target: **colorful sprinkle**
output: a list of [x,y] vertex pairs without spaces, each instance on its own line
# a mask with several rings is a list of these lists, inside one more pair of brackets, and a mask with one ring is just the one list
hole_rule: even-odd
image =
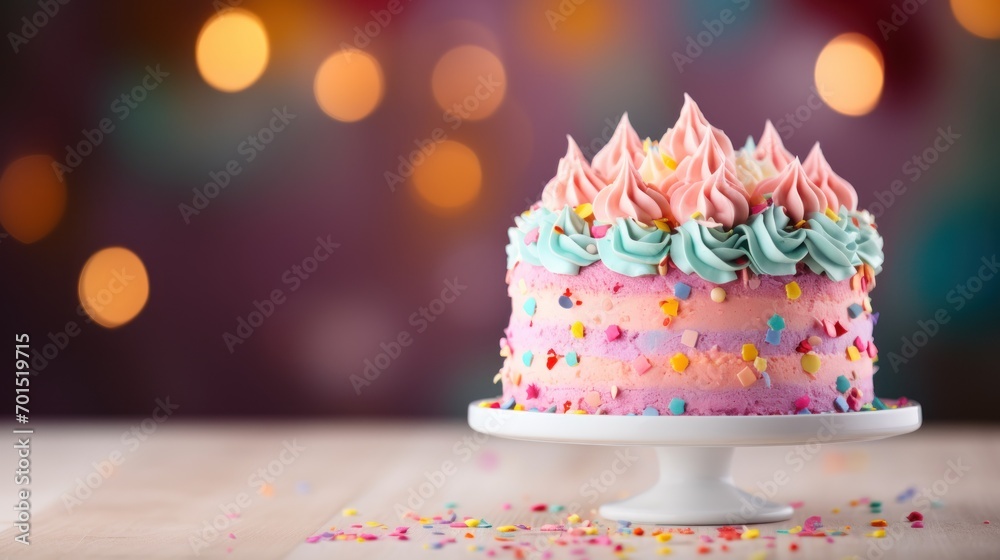
[[872,401],[872,405],[875,409],[880,410],[885,410],[888,408],[887,407],[878,397],[874,397]]
[[748,367],[746,367],[738,373],[737,377],[743,387],[747,387],[755,383],[757,379],[755,373]]
[[508,410],[513,408],[515,403],[515,401],[514,397],[509,397],[508,399],[503,402],[500,406],[501,409]]
[[522,356],[522,362],[526,367],[530,367],[533,360],[533,353],[530,351],[525,351]]
[[860,353],[858,349],[854,346],[849,346],[846,351],[848,359],[851,361],[857,361],[860,357]]
[[748,362],[753,361],[758,357],[758,352],[754,344],[750,343],[742,344],[742,359]]
[[682,372],[688,367],[689,363],[689,359],[683,353],[677,353],[670,358],[670,363],[675,372]]
[[849,408],[848,404],[843,396],[837,396],[834,402],[834,407],[837,411],[842,412],[846,412]]
[[632,363],[633,368],[637,374],[642,375],[651,368],[650,362],[643,356],[638,356]]
[[673,291],[675,296],[682,300],[687,300],[691,293],[691,287],[685,283],[679,282],[674,285]]
[[560,306],[565,309],[571,309],[574,305],[573,300],[569,297],[565,295],[560,295],[558,302]]
[[670,299],[665,301],[661,302],[660,307],[664,314],[672,317],[676,317],[678,315],[679,301],[674,299]]
[[686,402],[682,399],[678,397],[673,397],[668,406],[669,411],[674,415],[680,415],[684,414],[686,407]]
[[596,225],[591,228],[591,235],[596,239],[604,238],[610,226],[609,224],[607,225]]
[[779,314],[774,314],[767,322],[768,327],[772,330],[776,331],[780,331],[784,329],[786,325],[784,319]]
[[847,392],[850,388],[850,382],[845,375],[841,375],[836,378],[836,388],[839,393],[843,393]]
[[696,345],[700,334],[696,331],[690,330],[685,330],[682,334],[681,339],[681,343],[687,347],[694,348]]
[[785,285],[785,289],[787,298],[791,300],[796,300],[802,295],[801,289],[797,283],[798,282],[793,281]]
[[576,338],[583,338],[585,333],[583,322],[578,321],[571,324],[571,331],[572,335]]
[[803,355],[801,359],[801,367],[807,372],[814,375],[819,369],[821,365],[820,357],[814,353],[810,352]]
[[825,214],[828,218],[834,222],[839,222],[841,218],[838,214],[828,207],[827,207],[825,211]]
[[720,303],[724,302],[726,298],[726,291],[720,287],[716,287],[711,290],[710,295],[713,302]]
[[358,511],[354,508],[346,508],[342,510],[342,515],[346,517],[349,517],[358,515]]
[[808,408],[811,401],[810,397],[808,395],[804,395],[795,400],[793,404],[796,410],[800,410]]
[[906,520],[912,522],[917,521],[921,521],[924,519],[921,513],[917,511],[913,511],[908,514]]
[[856,318],[862,314],[863,310],[862,306],[856,303],[854,303],[847,307],[848,314],[850,318]]
[[757,356],[754,360],[753,364],[757,371],[763,373],[767,368],[767,360],[761,356]]
[[768,373],[766,372],[761,372],[762,377],[765,383],[765,387],[768,389],[772,388],[771,387],[771,381]]
[[581,218],[585,220],[593,215],[593,208],[591,203],[584,203],[574,207],[574,212]]
[[540,388],[536,384],[532,383],[526,388],[526,399],[535,399],[540,395]]
[[883,519],[875,519],[870,522],[871,527],[886,527],[888,526],[887,522]]
[[616,384],[611,387],[611,393],[612,399],[616,399],[619,393],[619,389]]
[[765,335],[765,342],[772,345],[779,345],[781,341],[781,335],[779,331],[768,329]]
[[659,416],[659,412],[658,411],[655,407],[651,406],[647,406],[642,412],[642,416]]
[[741,539],[746,540],[755,539],[759,537],[760,533],[758,529],[746,529],[740,536]]
[[532,316],[535,314],[537,305],[535,298],[528,298],[525,302],[523,306],[524,311],[530,316]]
[[565,356],[566,363],[570,366],[575,366],[579,364],[579,359],[577,353],[574,351],[569,351]]
[[518,530],[517,526],[511,525],[506,525],[498,527],[497,526],[497,531],[502,532],[513,532]]
[[540,228],[536,227],[525,234],[524,241],[524,245],[529,245],[538,241],[539,237],[539,229]]
[[609,325],[605,331],[607,339],[609,342],[617,339],[621,336],[621,332],[620,328],[616,325]]

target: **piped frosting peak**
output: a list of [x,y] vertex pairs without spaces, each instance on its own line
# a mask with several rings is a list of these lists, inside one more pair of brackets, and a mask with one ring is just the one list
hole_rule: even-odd
[[783,170],[792,160],[795,156],[786,149],[778,132],[769,119],[765,124],[764,130],[756,147],[754,155],[756,159],[768,162],[779,172]]
[[620,164],[623,159],[629,159],[637,169],[645,156],[641,140],[631,125],[626,111],[622,116],[610,140],[593,158],[592,166],[597,175],[606,182],[611,182],[619,170]]
[[755,190],[755,194],[765,195],[771,193],[771,199],[775,205],[782,206],[794,224],[804,219],[813,213],[824,213],[828,206],[828,199],[821,188],[808,178],[797,156],[778,175],[760,182]]
[[595,219],[605,223],[614,223],[617,218],[631,218],[650,226],[654,221],[669,218],[669,205],[666,198],[656,190],[645,184],[637,169],[630,159],[625,159],[620,163],[618,172],[613,181],[599,192],[594,201],[593,208]]
[[727,157],[733,157],[734,152],[732,143],[722,130],[712,126],[695,102],[687,93],[678,119],[673,127],[669,128],[660,140],[660,148],[668,153],[673,159],[679,163],[685,158],[695,153],[706,134],[714,137]]
[[812,149],[803,164],[803,168],[807,176],[822,189],[827,198],[828,207],[835,212],[839,211],[841,206],[845,206],[850,211],[857,210],[858,196],[852,185],[834,172],[824,155],[818,141]]
[[542,193],[542,202],[544,207],[555,212],[559,211],[565,206],[577,206],[581,204],[593,202],[604,182],[598,177],[586,160],[577,144],[572,137],[567,136],[568,146],[566,155],[559,160],[556,175],[545,186]]

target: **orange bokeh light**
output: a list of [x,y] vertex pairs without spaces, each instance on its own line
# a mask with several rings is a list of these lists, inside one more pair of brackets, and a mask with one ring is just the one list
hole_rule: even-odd
[[412,179],[417,193],[427,202],[436,207],[449,210],[461,208],[473,202],[480,192],[482,180],[482,172],[479,159],[472,149],[456,141],[447,140],[440,143],[421,165],[415,167]]
[[130,250],[120,247],[111,247],[99,251],[90,257],[82,269],[79,281],[79,297],[83,308],[94,321],[103,326],[110,328],[121,326],[135,318],[145,306],[149,296],[149,278],[144,265],[137,255]]
[[495,54],[485,48],[474,45],[464,45],[449,50],[438,61],[433,70],[432,77],[432,91],[435,99],[442,109],[453,111],[464,119],[475,120],[483,119],[493,114],[502,103],[505,96],[507,81],[504,65]]
[[996,0],[951,0],[951,9],[958,22],[969,32],[979,37],[990,39],[1000,39],[1000,3]]
[[0,178],[0,224],[14,238],[24,243],[33,243],[43,238],[53,230],[64,215],[67,199],[67,191],[60,175],[56,170],[53,158],[47,155],[30,155],[17,159],[9,164]]
[[250,86],[260,77],[267,65],[269,56],[268,38],[263,24],[259,18],[246,10],[238,9],[230,9],[214,16],[206,22],[198,36],[196,44],[196,60],[199,71],[207,83],[218,90],[226,92],[234,92],[242,90]]
[[832,39],[823,49],[817,59],[814,74],[816,86],[820,96],[831,108],[840,113],[852,116],[860,116],[871,112],[878,103],[884,84],[884,65],[881,53],[878,48],[869,38],[857,33],[846,33]]
[[314,82],[314,95],[321,109],[330,117],[343,122],[354,122],[364,118],[373,112],[380,102],[384,93],[384,77],[379,63],[371,54],[355,49],[346,49],[334,53],[323,62],[317,71]]

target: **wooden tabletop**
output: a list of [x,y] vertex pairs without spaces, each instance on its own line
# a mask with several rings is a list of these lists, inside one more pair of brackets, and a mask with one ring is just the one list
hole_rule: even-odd
[[[653,536],[656,526],[642,526],[644,535],[624,534],[619,524],[599,519],[595,510],[601,503],[631,495],[654,482],[656,463],[650,449],[537,444],[477,436],[461,422],[191,423],[177,419],[163,422],[120,421],[94,424],[64,423],[35,425],[31,441],[31,546],[16,543],[17,529],[7,528],[0,537],[0,558],[176,558],[180,557],[275,558],[615,558],[617,544],[627,557],[648,558],[667,546],[673,557],[727,556],[742,558],[1000,558],[1000,427],[926,426],[913,434],[876,442],[819,447],[738,449],[734,476],[740,486],[797,506],[795,518],[787,522],[754,526],[761,534],[756,539],[723,540],[717,527],[693,527],[693,535],[675,531],[666,543]],[[442,525],[426,528],[403,512],[411,510],[424,517],[447,516],[450,506],[457,516],[487,520],[494,528],[457,529]],[[544,524],[564,524],[571,513],[598,522],[597,537],[538,530]],[[827,538],[783,533],[815,515],[821,516],[824,530],[847,533]],[[14,520],[17,488],[7,476],[2,497],[5,526]],[[313,536],[341,531],[374,535],[375,541],[308,539]],[[903,518],[914,509],[924,514],[924,529],[913,528]],[[869,536],[874,518],[888,521],[885,538]],[[496,528],[517,523],[531,528],[501,534]],[[409,527],[406,541],[388,535],[403,525]],[[8,446],[6,462],[13,471],[17,453]],[[883,502],[881,513],[871,513],[870,500]],[[531,510],[541,504],[559,512]],[[789,477],[775,484],[779,470]],[[358,514],[344,517],[346,507]]]

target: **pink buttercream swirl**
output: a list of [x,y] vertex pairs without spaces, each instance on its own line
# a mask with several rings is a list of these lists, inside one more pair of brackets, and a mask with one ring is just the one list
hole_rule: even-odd
[[815,212],[825,212],[828,206],[828,200],[823,190],[807,176],[797,157],[776,176],[760,181],[754,193],[762,195],[770,193],[773,203],[784,208],[786,213],[794,224]]
[[643,145],[638,135],[631,125],[626,111],[621,118],[610,141],[593,157],[592,166],[597,175],[606,182],[610,182],[619,170],[620,164],[623,159],[629,159],[636,168],[640,165],[644,157]]
[[779,134],[769,119],[765,124],[764,130],[756,147],[754,154],[755,158],[759,160],[770,162],[779,173],[790,163],[795,156],[786,149]]
[[713,136],[726,156],[730,158],[734,156],[734,149],[731,141],[722,130],[712,126],[692,98],[685,93],[685,100],[678,119],[674,125],[666,131],[659,142],[660,148],[668,153],[673,159],[679,163],[696,152],[705,136]]
[[618,218],[631,218],[648,225],[659,219],[669,218],[669,205],[666,198],[654,189],[644,183],[635,166],[630,159],[624,159],[621,163],[617,174],[613,181],[599,192],[593,203],[594,216],[597,220],[606,223],[612,223]]
[[714,135],[704,135],[695,152],[680,163],[674,173],[666,177],[659,183],[655,185],[661,193],[670,198],[676,190],[683,184],[706,180],[717,171],[721,169],[731,181],[738,182],[734,161],[727,157],[723,147],[719,143]]
[[695,212],[700,212],[702,219],[722,224],[727,230],[746,222],[750,210],[749,195],[743,185],[727,172],[725,166],[720,166],[714,173],[702,180],[678,183],[669,198],[672,215],[681,223],[690,220]]
[[567,205],[574,207],[586,203],[591,203],[605,183],[596,174],[586,160],[577,144],[571,137],[567,135],[568,146],[566,155],[559,160],[556,175],[545,186],[542,193],[542,202],[544,207],[555,212],[559,211]]
[[857,211],[858,196],[852,185],[834,172],[824,155],[817,141],[803,163],[803,168],[808,178],[822,189],[827,198],[828,207],[835,212],[839,212],[841,205],[845,206],[850,211]]

